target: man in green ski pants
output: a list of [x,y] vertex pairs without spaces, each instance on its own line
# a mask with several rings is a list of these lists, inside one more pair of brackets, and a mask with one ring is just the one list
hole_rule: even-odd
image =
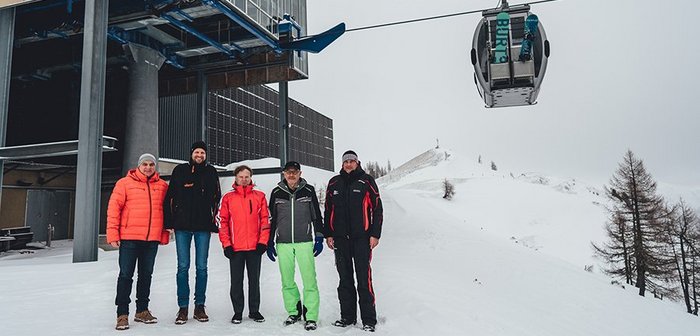
[[[322,220],[318,199],[313,186],[307,184],[301,176],[301,168],[299,162],[291,161],[286,163],[283,172],[284,180],[278,183],[271,193],[269,203],[271,219],[271,232],[267,252],[268,257],[274,262],[276,255],[279,260],[284,304],[289,316],[284,322],[285,326],[296,323],[303,318],[305,322],[305,330],[316,330],[319,310],[319,292],[317,284],[314,257],[319,255],[323,249]],[[303,285],[303,302],[297,285],[295,281],[295,259],[299,266]]]

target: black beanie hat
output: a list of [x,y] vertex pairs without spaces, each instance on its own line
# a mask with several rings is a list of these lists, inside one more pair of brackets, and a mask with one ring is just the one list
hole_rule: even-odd
[[207,146],[205,142],[200,140],[193,143],[191,147],[190,154],[192,154],[193,153],[195,149],[200,148],[204,150],[206,153],[207,149]]

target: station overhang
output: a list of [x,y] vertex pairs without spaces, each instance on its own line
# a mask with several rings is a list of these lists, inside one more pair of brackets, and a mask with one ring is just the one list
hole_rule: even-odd
[[[306,0],[181,0],[120,0],[109,2],[107,68],[121,68],[129,66],[128,44],[139,44],[160,52],[166,59],[166,65],[160,70],[161,95],[191,92],[189,83],[196,80],[198,75],[204,74],[212,88],[290,81],[308,78],[308,60],[306,51],[294,51],[283,48],[290,42],[306,35]],[[13,79],[23,81],[48,80],[57,72],[79,71],[81,66],[80,51],[82,47],[82,39],[85,1],[73,0],[13,1],[0,0],[0,6],[16,6]]]

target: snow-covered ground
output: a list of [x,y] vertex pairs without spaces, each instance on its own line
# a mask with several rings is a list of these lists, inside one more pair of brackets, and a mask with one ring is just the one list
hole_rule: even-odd
[[[700,318],[684,313],[684,307],[676,303],[638,296],[635,289],[611,285],[609,278],[601,274],[591,254],[590,242],[604,239],[602,227],[606,219],[602,186],[571,179],[553,177],[535,173],[513,173],[501,168],[492,172],[489,160],[483,157],[480,165],[476,157],[438,149],[425,152],[378,180],[385,208],[383,237],[373,256],[373,269],[379,321],[377,335],[526,335],[549,336],[574,335],[695,335],[700,327]],[[114,331],[115,313],[114,300],[117,272],[117,251],[99,251],[99,262],[71,264],[71,241],[54,242],[54,247],[25,253],[14,252],[0,256],[0,335],[91,335],[114,334],[152,335],[308,335],[301,325],[281,327],[286,314],[283,310],[277,265],[264,258],[262,269],[262,312],[268,321],[259,324],[247,319],[240,325],[230,324],[232,310],[228,295],[229,282],[228,265],[215,235],[210,255],[207,307],[212,321],[203,324],[192,320],[180,327],[173,323],[177,309],[175,290],[176,257],[173,243],[160,248],[153,280],[150,308],[160,321],[156,326],[131,323],[131,330],[120,332]],[[317,259],[318,280],[321,293],[321,308],[318,335],[364,335],[358,327],[342,329],[330,325],[340,316],[336,293],[337,280],[332,253],[326,249]],[[334,173],[302,167],[307,181],[321,188]],[[277,181],[277,176],[253,176],[259,188],[268,194]],[[442,183],[445,178],[454,183],[457,195],[450,201],[442,199]],[[278,165],[278,161],[270,159],[247,162],[254,168]],[[221,179],[225,191],[233,178]],[[596,265],[592,272],[584,271],[585,265]]]

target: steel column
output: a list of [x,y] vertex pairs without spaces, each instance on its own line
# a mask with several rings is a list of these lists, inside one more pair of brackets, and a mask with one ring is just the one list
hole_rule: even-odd
[[134,61],[129,64],[129,82],[124,145],[124,152],[122,169],[124,173],[136,167],[139,156],[144,153],[150,153],[159,159],[159,128],[158,71],[165,61],[165,57],[157,51],[137,44],[132,43],[128,45]]
[[106,57],[108,14],[109,0],[94,0],[85,2],[85,11],[82,65],[79,129],[78,159],[77,164],[73,262],[82,262],[97,261],[98,233],[99,227],[102,157],[102,143],[104,112],[104,101],[106,66]]
[[288,114],[288,81],[283,81],[279,83],[279,120],[280,142],[280,147],[279,145],[280,153],[280,166],[284,166],[288,160],[289,149],[289,137],[288,133],[289,129]]
[[199,139],[204,141],[208,143],[207,124],[208,126],[208,88],[207,75],[203,71],[199,71],[197,75],[198,77],[198,112],[199,132],[198,131]]
[[[11,79],[12,52],[13,48],[15,15],[15,7],[0,9],[0,147],[5,147],[8,116],[9,110],[9,95]],[[2,191],[4,166],[4,162],[0,159],[0,205],[2,200]]]

